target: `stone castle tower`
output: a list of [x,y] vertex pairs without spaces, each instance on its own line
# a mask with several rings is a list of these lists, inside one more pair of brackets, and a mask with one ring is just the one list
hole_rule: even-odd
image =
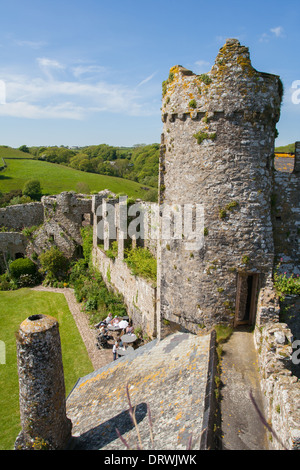
[[[163,104],[162,111],[163,129],[160,162],[160,207],[172,207],[170,220],[174,220],[170,238],[162,236],[159,249],[159,299],[162,318],[178,323],[192,331],[199,331],[199,327],[209,327],[213,324],[223,322],[234,324],[254,323],[258,293],[268,285],[272,275],[274,253],[271,216],[271,190],[276,124],[279,119],[282,94],[282,83],[278,76],[258,72],[252,67],[248,49],[234,39],[229,39],[221,49],[210,72],[202,75],[197,75],[181,66],[171,68],[168,80],[163,83]],[[191,204],[195,206],[192,218],[195,227],[202,215],[200,245],[194,249],[187,248],[187,235],[182,218],[182,231],[178,237],[178,212],[183,215],[186,207]],[[161,228],[164,222],[161,216]],[[197,204],[201,210],[197,212]]]

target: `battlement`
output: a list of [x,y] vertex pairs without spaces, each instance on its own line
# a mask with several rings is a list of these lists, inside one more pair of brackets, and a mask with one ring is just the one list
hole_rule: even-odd
[[[278,121],[280,113],[280,107],[282,96],[282,83],[278,76],[256,71],[252,66],[248,48],[240,45],[239,41],[235,39],[228,39],[226,43],[220,50],[211,71],[206,74],[198,75],[179,65],[171,67],[168,79],[163,84],[163,100],[162,115],[164,123],[168,116],[177,116],[181,118],[188,115],[192,118],[197,118],[200,112],[204,118],[206,113],[224,113],[229,116],[237,112],[245,114],[245,119],[266,120]],[[209,120],[214,116],[210,115]]]

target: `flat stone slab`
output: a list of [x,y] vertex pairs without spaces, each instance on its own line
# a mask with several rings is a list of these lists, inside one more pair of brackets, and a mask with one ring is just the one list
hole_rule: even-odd
[[[98,449],[107,450],[114,449],[123,450],[127,447],[117,433],[116,428],[131,449],[180,450],[199,449],[202,431],[210,349],[210,335],[200,336],[179,332],[169,336],[161,341],[155,340],[125,356],[80,379],[77,383],[67,399],[67,414],[73,425],[74,449]],[[136,411],[136,417],[140,439],[139,443],[137,431],[130,418],[127,388],[131,402]],[[151,438],[151,429],[153,434],[154,445]]]
[[263,415],[264,413],[263,396],[260,387],[260,380],[258,368],[258,359],[254,344],[253,333],[241,329],[240,331],[235,330],[230,338],[223,346],[223,355],[221,363],[222,399],[220,404],[222,419],[222,450],[268,450],[268,442],[266,430],[250,398],[250,391]]

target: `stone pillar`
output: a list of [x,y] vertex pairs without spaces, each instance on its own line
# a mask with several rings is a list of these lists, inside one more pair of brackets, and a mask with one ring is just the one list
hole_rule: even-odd
[[116,219],[117,231],[118,253],[118,260],[124,260],[124,253],[125,239],[127,239],[127,197],[128,196],[124,197],[120,196],[118,205],[116,203]]
[[[107,210],[110,206],[107,204],[107,200],[103,200],[103,208],[104,225],[103,223],[104,231],[104,249],[105,251],[109,250],[110,244],[110,227],[109,223],[107,216],[110,216],[109,215]],[[105,214],[108,215],[106,216],[104,216]]]
[[17,356],[19,380],[19,390],[20,414],[22,430],[16,439],[15,450],[42,449],[60,450],[65,449],[71,437],[72,424],[66,415],[66,403],[64,379],[59,330],[59,325],[55,318],[41,314],[31,316],[21,323],[17,336]]
[[296,142],[295,145],[295,158],[294,169],[294,173],[299,173],[300,171],[300,142]]

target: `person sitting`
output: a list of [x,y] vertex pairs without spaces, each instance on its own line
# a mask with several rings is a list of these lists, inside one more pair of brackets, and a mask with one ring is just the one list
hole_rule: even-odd
[[116,327],[119,326],[119,320],[116,316],[112,321],[112,325]]
[[126,334],[132,334],[134,332],[134,328],[132,324],[132,322],[130,319],[128,326],[126,328]]
[[106,335],[107,331],[107,329],[105,325],[106,324],[101,324],[99,328],[99,333],[103,335]]
[[112,314],[110,311],[107,317],[104,321],[107,325],[111,323],[112,321]]

